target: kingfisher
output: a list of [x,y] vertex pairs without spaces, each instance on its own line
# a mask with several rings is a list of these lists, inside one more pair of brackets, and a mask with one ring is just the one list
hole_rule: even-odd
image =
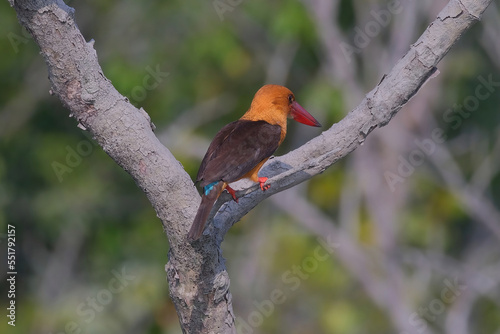
[[228,184],[245,178],[259,184],[261,190],[265,191],[270,188],[270,184],[266,184],[268,177],[259,177],[258,173],[262,166],[276,150],[285,138],[287,131],[287,118],[291,118],[301,123],[309,126],[320,127],[321,125],[315,118],[296,102],[294,94],[287,88],[279,85],[265,85],[257,91],[248,110],[239,120],[229,123],[218,132],[211,143],[201,163],[196,179],[202,189],[202,200],[188,235],[188,240],[193,241],[199,239],[203,232],[208,217],[215,202],[224,190],[228,191],[236,202],[239,202],[235,192]]

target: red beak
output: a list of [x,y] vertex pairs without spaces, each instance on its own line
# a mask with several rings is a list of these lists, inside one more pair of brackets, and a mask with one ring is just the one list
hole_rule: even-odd
[[316,119],[301,106],[295,101],[290,105],[290,115],[294,120],[303,124],[311,126],[320,127],[321,125]]

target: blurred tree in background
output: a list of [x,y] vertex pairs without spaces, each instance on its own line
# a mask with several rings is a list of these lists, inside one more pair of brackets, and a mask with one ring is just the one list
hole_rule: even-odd
[[[439,66],[439,72],[387,127],[375,131],[361,148],[313,180],[267,199],[230,230],[224,244],[237,323],[241,333],[399,333],[408,326],[416,333],[500,333],[500,50],[500,11],[494,1],[479,24],[466,34]],[[256,90],[265,83],[284,84],[294,92],[299,102],[328,128],[347,114],[399,59],[448,1],[306,0],[302,1],[187,1],[179,2],[141,1],[108,1],[68,2],[76,11],[76,21],[87,40],[94,39],[101,66],[118,91],[148,112],[157,127],[156,134],[193,177],[213,135],[225,124],[242,116]],[[6,224],[16,225],[17,257],[17,327],[8,326],[5,316],[0,323],[1,333],[180,333],[177,316],[168,295],[163,265],[167,262],[168,243],[152,207],[132,179],[104,153],[76,123],[50,91],[46,67],[33,41],[18,23],[14,12],[6,1],[0,3],[0,52],[0,215],[2,255],[6,250]],[[288,137],[277,154],[292,150],[319,133],[291,123]],[[6,261],[1,260],[2,300],[7,296]],[[319,241],[319,236],[335,241],[328,245]]]

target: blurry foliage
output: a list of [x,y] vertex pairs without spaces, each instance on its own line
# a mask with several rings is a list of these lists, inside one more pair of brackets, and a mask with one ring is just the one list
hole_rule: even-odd
[[[119,167],[80,129],[55,97],[49,95],[45,68],[35,44],[20,27],[6,0],[0,3],[0,50],[3,58],[0,64],[0,225],[4,233],[7,224],[15,224],[17,233],[17,333],[69,333],[68,324],[75,321],[83,333],[179,333],[178,320],[168,294],[163,265],[167,262],[168,241],[152,207],[130,177]],[[211,2],[107,1],[69,2],[76,10],[76,20],[86,39],[93,39],[103,71],[117,89],[135,105],[148,111],[160,134],[187,110],[219,96],[229,96],[235,100],[233,109],[219,116],[202,115],[209,120],[189,131],[208,140],[225,124],[238,118],[249,105],[252,95],[266,80],[268,63],[278,44],[291,43],[298,46],[284,84],[295,92],[298,101],[321,120],[325,130],[347,113],[341,87],[336,86],[326,72],[316,23],[302,2],[293,0],[276,2],[246,1],[224,14],[221,22]],[[282,278],[284,273],[314,254],[318,241],[291,221],[285,213],[275,212],[268,200],[257,208],[266,212],[265,219],[252,212],[233,228],[226,238],[225,245],[236,314],[244,318],[253,310],[253,292],[264,301],[275,287],[285,291],[286,299],[255,331],[265,333],[386,333],[395,331],[383,308],[373,302],[356,280],[334,256],[317,264],[317,268],[292,292]],[[427,171],[422,167],[406,182],[412,184],[405,213],[399,217],[398,244],[423,249],[442,247],[447,255],[456,258],[482,233],[451,191],[423,176]],[[477,50],[481,27],[474,27],[446,58],[442,75],[443,95],[430,109],[451,140],[465,134],[483,133],[491,141],[498,135],[500,94],[481,102],[481,108],[456,130],[442,120],[443,112],[472,93],[477,85],[477,76],[495,73],[496,80],[500,80],[497,70],[485,54]],[[347,163],[341,161],[332,168],[311,180],[303,190],[309,200],[329,217],[337,217],[343,181],[350,176]],[[112,271],[124,268],[136,278],[88,323],[77,311],[78,307],[107,286],[113,277]],[[497,304],[485,299],[476,301],[472,333],[492,333],[499,328]],[[341,0],[337,19],[339,25],[350,37],[356,22],[356,8],[351,1]],[[291,124],[289,136],[278,153],[282,154],[320,133]],[[53,166],[54,161],[68,166],[68,149],[76,151],[80,145],[91,146],[91,151],[59,180]],[[361,245],[376,245],[375,224],[363,208],[357,233]],[[149,73],[148,68],[170,73],[141,99],[136,98],[133,93]],[[245,271],[252,253],[256,253],[258,284],[243,287],[233,275]],[[173,152],[194,179],[200,159],[179,149]],[[243,247],[251,231],[258,228],[265,229],[266,236],[260,248]],[[500,206],[500,178],[497,174],[491,185],[491,198]],[[458,160],[469,175],[474,172],[469,153],[464,153]],[[4,319],[0,323],[1,333],[13,332]],[[43,69],[34,83],[30,74],[33,68]],[[226,110],[226,101],[218,98],[215,109]],[[44,91],[40,98],[34,95],[35,85]],[[428,23],[427,19],[418,23],[424,28]],[[2,276],[7,271],[2,260]],[[2,297],[7,292],[2,284]]]

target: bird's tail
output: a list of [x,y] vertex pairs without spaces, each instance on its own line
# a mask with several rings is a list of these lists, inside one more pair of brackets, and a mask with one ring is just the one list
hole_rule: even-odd
[[188,234],[188,240],[193,241],[199,239],[202,234],[207,220],[213,206],[215,202],[222,192],[226,182],[220,181],[213,184],[210,184],[203,189],[202,199],[196,215],[192,225]]

